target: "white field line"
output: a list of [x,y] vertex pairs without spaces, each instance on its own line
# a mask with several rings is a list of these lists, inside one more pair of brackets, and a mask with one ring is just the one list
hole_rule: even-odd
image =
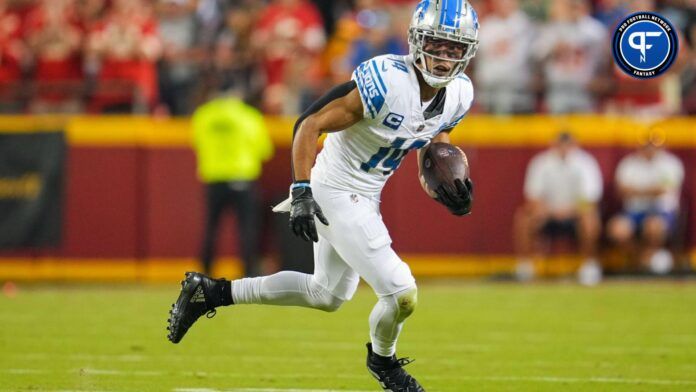
[[39,392],[112,392],[114,391],[96,390],[49,390],[43,389],[33,390],[32,388],[32,391]]
[[19,359],[30,360],[48,360],[51,356],[47,353],[42,353],[37,352],[33,353],[29,353],[9,354],[8,356]]
[[152,376],[163,376],[165,372],[157,371],[129,371],[109,369],[82,368],[74,370],[68,372],[71,373],[77,373],[81,375],[97,375],[120,376],[143,376],[147,377]]
[[372,392],[372,390],[345,390],[323,389],[300,389],[292,388],[288,389],[282,388],[238,388],[219,390],[220,389],[200,388],[175,388],[172,392]]
[[21,360],[54,360],[59,358],[62,359],[82,361],[82,360],[87,361],[134,362],[141,362],[152,358],[143,355],[125,354],[107,354],[97,355],[84,353],[62,354],[34,353],[23,353],[19,354],[10,355],[14,358]]
[[67,359],[72,360],[97,361],[107,361],[130,362],[141,362],[146,360],[146,357],[142,355],[111,355],[107,354],[103,355],[83,354],[71,354],[66,356]]
[[638,346],[632,347],[610,346],[604,347],[601,346],[597,347],[589,347],[583,348],[587,353],[594,354],[620,355],[631,354],[639,354],[662,355],[675,354],[679,353],[690,354],[694,352],[693,348],[681,346],[679,347],[642,347]]
[[39,369],[35,369],[17,368],[13,368],[9,369],[5,369],[6,372],[12,374],[42,374],[47,373],[47,371]]
[[[425,376],[424,379],[457,381],[524,382],[549,383],[571,383],[579,384],[584,383],[607,384],[650,385],[675,386],[696,386],[696,380],[664,379],[625,378],[611,377],[567,377],[545,376],[500,376],[480,377],[458,376],[454,377],[440,376]],[[149,377],[156,376],[164,376],[165,372],[153,371],[128,371],[109,369],[100,369],[84,368],[69,371],[69,374],[100,375],[120,377],[143,376]],[[295,373],[288,375],[273,375],[277,379],[290,378],[319,378],[364,379],[364,375],[351,375],[347,374],[339,375],[324,375],[312,373]],[[219,377],[230,378],[245,378],[250,376],[246,373],[218,373],[192,372],[187,374],[199,378],[215,378]],[[237,389],[223,390],[227,392],[270,392],[275,391],[294,392],[315,392],[320,391],[324,392],[328,390],[279,389],[248,388],[244,389]],[[14,374],[27,374],[46,373],[46,371],[35,369],[5,369],[4,372]],[[217,390],[211,389],[177,389],[176,392],[212,392]]]
[[31,391],[42,392],[109,392],[111,391],[99,390],[61,390],[52,390],[40,389],[38,390],[33,390]]
[[[110,391],[98,390],[82,390],[62,389],[31,389],[32,392],[108,392]],[[9,390],[7,389],[0,389],[0,392],[16,392],[16,389]]]

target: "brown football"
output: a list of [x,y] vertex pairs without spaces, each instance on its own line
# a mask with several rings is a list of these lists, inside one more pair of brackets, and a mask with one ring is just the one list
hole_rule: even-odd
[[466,155],[458,148],[448,143],[434,142],[429,145],[421,156],[421,160],[422,174],[427,185],[433,191],[438,188],[441,184],[445,184],[454,187],[454,180],[459,179],[464,180],[469,177],[469,167]]

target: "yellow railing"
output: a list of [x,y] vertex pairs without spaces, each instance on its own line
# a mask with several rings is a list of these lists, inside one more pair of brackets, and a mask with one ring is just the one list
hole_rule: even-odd
[[[667,146],[682,147],[696,147],[696,117],[677,117],[665,119],[637,119],[625,117],[590,115],[552,116],[539,115],[502,117],[498,116],[473,115],[466,118],[452,134],[453,141],[458,144],[476,147],[515,146],[537,146],[547,144],[562,129],[574,133],[581,143],[590,146],[614,145],[625,146],[635,146],[648,129],[653,129],[665,136]],[[184,147],[190,145],[190,121],[186,118],[169,119],[139,116],[0,116],[0,132],[30,132],[46,130],[65,130],[70,144],[77,146],[139,146],[162,147]],[[290,146],[294,117],[266,117],[267,124],[276,146],[285,147]]]

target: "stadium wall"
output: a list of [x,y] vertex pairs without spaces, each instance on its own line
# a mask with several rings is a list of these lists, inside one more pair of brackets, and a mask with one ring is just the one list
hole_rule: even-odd
[[[0,132],[19,133],[61,129],[68,139],[62,246],[53,249],[0,251],[0,279],[170,280],[178,278],[183,270],[195,268],[203,222],[202,187],[195,177],[195,157],[190,147],[189,120],[140,117],[102,117],[10,116],[0,118]],[[668,147],[680,156],[687,170],[683,197],[687,208],[696,209],[696,119],[678,118],[655,123],[630,119],[589,116],[552,117],[545,116],[503,117],[471,116],[453,134],[453,142],[461,146],[468,155],[476,188],[476,202],[473,215],[462,219],[454,218],[421,191],[416,175],[415,154],[405,160],[384,191],[382,211],[396,248],[418,275],[474,275],[509,271],[512,267],[512,215],[522,201],[522,185],[526,166],[531,156],[547,145],[560,129],[570,130],[599,160],[605,183],[604,216],[619,208],[611,185],[614,169],[619,159],[635,146],[649,127],[665,133]],[[275,157],[266,164],[261,181],[263,205],[270,206],[286,197],[290,175],[289,158],[293,119],[268,117],[267,122],[277,149]],[[219,273],[229,276],[237,275],[235,231],[231,216],[223,227],[219,242],[221,252],[228,262],[219,263]],[[569,257],[548,264],[548,274],[572,271],[577,260]],[[269,207],[266,213],[265,253],[272,254],[276,248]],[[692,217],[687,239],[688,249],[696,248],[696,226]]]

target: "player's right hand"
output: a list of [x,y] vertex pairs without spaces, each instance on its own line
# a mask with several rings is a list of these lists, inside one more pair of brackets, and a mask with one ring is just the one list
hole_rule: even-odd
[[318,242],[318,236],[315,224],[314,217],[316,216],[319,221],[325,225],[329,225],[328,221],[323,214],[321,209],[314,199],[312,193],[311,187],[305,183],[300,184],[294,184],[292,190],[292,199],[290,213],[290,227],[295,235],[307,241]]

